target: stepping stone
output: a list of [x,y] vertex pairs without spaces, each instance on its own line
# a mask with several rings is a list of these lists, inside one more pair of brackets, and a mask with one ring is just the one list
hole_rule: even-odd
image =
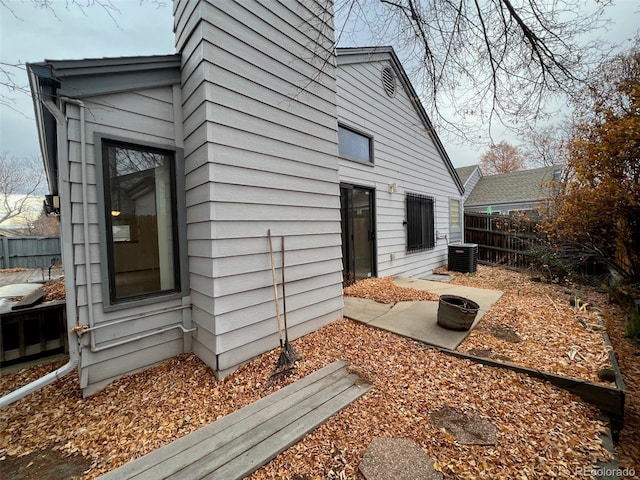
[[431,416],[432,423],[438,428],[443,428],[454,437],[458,443],[466,445],[495,445],[497,442],[497,428],[490,421],[481,418],[475,415],[468,415],[460,412],[446,405],[435,412]]
[[415,441],[404,438],[375,438],[368,447],[358,469],[366,480],[413,480],[417,479],[428,480],[443,480],[443,475],[434,469],[432,460],[420,447]]

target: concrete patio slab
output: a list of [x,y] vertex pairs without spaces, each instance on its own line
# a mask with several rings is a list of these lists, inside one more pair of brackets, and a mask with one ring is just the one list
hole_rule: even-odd
[[23,270],[25,271],[12,272],[14,271],[8,272],[4,271],[0,273],[0,287],[20,283],[29,283],[31,278],[35,275],[35,270]]
[[368,324],[379,328],[429,344],[435,345],[443,348],[454,349],[462,342],[469,332],[448,330],[437,325],[437,318],[438,302],[401,302],[395,305],[399,308],[393,310],[388,314],[373,321]]
[[347,318],[352,318],[364,323],[368,323],[389,312],[393,306],[393,304],[384,304],[376,302],[372,300],[354,297],[344,297],[344,316]]
[[455,350],[491,307],[502,295],[501,291],[454,285],[447,283],[403,277],[396,277],[393,281],[400,286],[433,292],[439,295],[458,295],[472,300],[478,304],[480,308],[471,329],[464,331],[449,330],[439,326],[437,322],[438,302],[421,301],[407,302],[399,302],[392,306],[388,304],[379,304],[373,301],[352,297],[344,297],[344,316],[354,320],[429,344],[448,349]]
[[4,271],[0,270],[0,313],[5,313],[11,311],[12,306],[16,304],[13,298],[26,296],[32,293],[39,288],[47,281],[63,278],[64,272],[61,267],[55,267],[51,269],[51,277],[48,269],[35,269],[16,271]]

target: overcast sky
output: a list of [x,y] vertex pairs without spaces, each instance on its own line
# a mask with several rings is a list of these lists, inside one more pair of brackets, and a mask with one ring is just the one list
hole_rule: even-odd
[[[54,12],[33,7],[31,0],[3,0],[0,4],[0,61],[9,64],[42,61],[46,59],[73,59],[174,53],[172,26],[172,1],[164,0],[164,6],[157,7],[157,2],[147,0],[140,4],[140,0],[112,0],[120,12],[113,12],[114,20],[98,6],[89,7],[85,12],[74,6],[67,8],[65,0],[53,0]],[[31,99],[28,95],[17,93],[12,96],[15,102],[11,107],[0,105],[0,151],[18,157],[36,156],[40,154]],[[620,43],[635,36],[640,22],[640,9],[638,0],[616,0],[616,4],[607,11],[615,24],[608,32],[600,32],[600,36],[610,41]],[[478,163],[481,155],[486,151],[486,145],[468,146],[458,146],[442,135],[444,146],[456,167]],[[28,80],[24,70],[17,70],[15,82],[28,88]],[[12,11],[8,11],[1,3],[9,5]],[[502,138],[493,138],[498,142]]]

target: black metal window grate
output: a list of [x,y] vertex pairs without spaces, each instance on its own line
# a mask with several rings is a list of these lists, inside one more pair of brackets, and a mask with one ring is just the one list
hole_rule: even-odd
[[413,252],[435,248],[435,220],[434,209],[435,201],[433,197],[418,194],[406,193],[406,216],[407,238],[407,252]]

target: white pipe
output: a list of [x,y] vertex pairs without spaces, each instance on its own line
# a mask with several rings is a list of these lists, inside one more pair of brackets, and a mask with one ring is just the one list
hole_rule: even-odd
[[0,400],[0,409],[4,408],[14,402],[22,398],[31,393],[35,392],[61,378],[75,369],[78,363],[78,359],[76,358],[54,371],[4,396]]
[[[78,334],[83,334],[87,332],[94,331],[101,328],[108,327],[133,320],[162,314],[166,313],[190,308],[190,305],[182,305],[174,307],[167,307],[167,308],[150,311],[139,314],[122,317],[117,320],[112,321],[107,323],[101,323],[92,327],[86,328],[79,331],[78,330]],[[189,328],[189,326],[185,326],[185,328]]]
[[143,334],[127,339],[115,342],[105,345],[99,347],[91,348],[91,352],[98,352],[119,346],[136,341],[155,335],[163,333],[175,329],[180,329],[184,333],[191,333],[197,330],[197,328],[186,329],[182,324],[179,324],[168,327],[165,327]]
[[[76,336],[71,333],[67,324],[70,361],[56,370],[0,398],[0,409],[52,383],[75,369],[79,362],[78,340]],[[64,181],[68,182],[68,167],[66,163],[66,120],[65,116],[49,98],[41,99],[42,105],[55,117],[58,128],[57,136],[58,142],[58,157],[63,159],[63,164],[60,169],[59,188]],[[75,318],[75,303],[74,290],[67,288],[67,318]],[[63,242],[63,251],[67,251],[67,260],[72,259],[72,242]],[[60,207],[70,215],[70,203],[68,195],[61,195],[61,201],[69,204]],[[67,287],[74,282],[73,274],[65,276],[65,283]]]
[[[60,97],[61,102],[74,104],[78,106],[80,111],[81,176],[82,198],[83,224],[84,248],[84,261],[86,281],[88,320],[89,327],[93,328],[95,323],[94,318],[92,285],[91,276],[91,260],[89,230],[88,203],[87,168],[86,147],[85,105],[81,100],[66,97]],[[95,336],[91,332],[90,339],[91,349],[96,348]]]

